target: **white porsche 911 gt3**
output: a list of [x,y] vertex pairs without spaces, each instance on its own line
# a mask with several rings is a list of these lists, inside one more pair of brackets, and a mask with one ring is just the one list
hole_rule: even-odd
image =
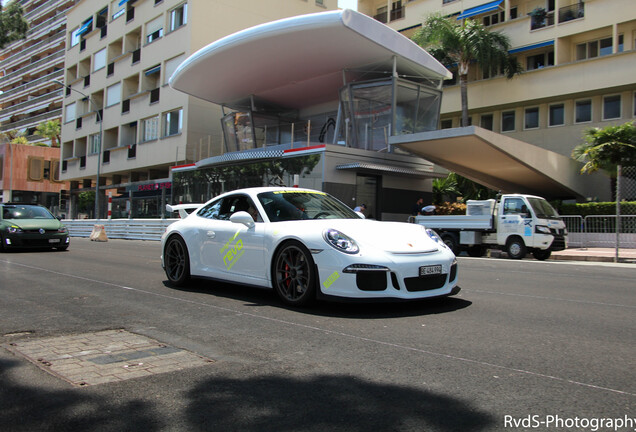
[[162,237],[162,265],[171,284],[182,287],[193,276],[275,289],[282,302],[292,305],[307,304],[316,298],[347,299],[418,299],[456,294],[459,290],[457,283],[457,262],[454,254],[433,232],[415,224],[379,221],[367,219],[327,193],[307,189],[263,187],[237,190],[217,196],[186,217],[170,225]]

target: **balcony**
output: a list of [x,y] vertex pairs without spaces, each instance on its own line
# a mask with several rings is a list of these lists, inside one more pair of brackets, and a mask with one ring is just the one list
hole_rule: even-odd
[[584,2],[579,3],[568,6],[559,9],[558,18],[558,22],[561,23],[577,19],[584,18],[585,15],[584,10]]
[[530,13],[531,19],[531,30],[535,30],[547,27],[554,26],[554,21],[555,15],[554,11],[548,12],[542,9],[539,11],[536,10]]

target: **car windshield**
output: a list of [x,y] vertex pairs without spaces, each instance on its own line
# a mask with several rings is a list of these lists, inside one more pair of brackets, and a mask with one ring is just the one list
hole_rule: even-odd
[[360,219],[359,215],[342,203],[328,194],[320,192],[315,192],[288,190],[276,191],[260,193],[258,198],[264,209],[270,221],[274,222],[283,221],[315,219],[320,219],[324,218],[333,219]]
[[2,214],[3,219],[54,219],[54,216],[46,209],[42,207],[37,206],[25,205],[4,205],[2,208]]
[[527,198],[534,211],[535,215],[539,218],[554,219],[558,219],[560,218],[557,212],[545,199],[539,198]]

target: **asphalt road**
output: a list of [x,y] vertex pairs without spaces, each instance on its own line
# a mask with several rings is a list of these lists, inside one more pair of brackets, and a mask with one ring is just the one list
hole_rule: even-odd
[[[68,252],[21,252],[0,254],[0,431],[122,430],[299,431],[421,431],[564,430],[636,430],[636,266],[630,264],[517,261],[502,259],[460,258],[459,274],[462,291],[458,297],[405,304],[374,305],[321,303],[303,310],[284,308],[269,291],[196,280],[187,290],[168,287],[160,263],[160,243],[118,240],[101,243],[74,238]],[[12,347],[22,342],[108,330],[123,329],[212,360],[208,365],[112,383],[75,387],[15,353]]]

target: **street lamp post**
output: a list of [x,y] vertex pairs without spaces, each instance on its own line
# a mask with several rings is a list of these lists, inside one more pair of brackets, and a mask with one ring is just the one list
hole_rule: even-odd
[[99,108],[92,98],[82,92],[67,85],[62,82],[63,81],[53,80],[56,83],[70,90],[78,93],[90,102],[96,114],[97,118],[99,122],[99,139],[97,152],[98,156],[97,165],[96,180],[95,203],[95,207],[94,211],[96,220],[99,219],[99,198],[100,176],[101,161],[102,155],[101,155],[103,132],[103,127],[102,116],[100,112]]

